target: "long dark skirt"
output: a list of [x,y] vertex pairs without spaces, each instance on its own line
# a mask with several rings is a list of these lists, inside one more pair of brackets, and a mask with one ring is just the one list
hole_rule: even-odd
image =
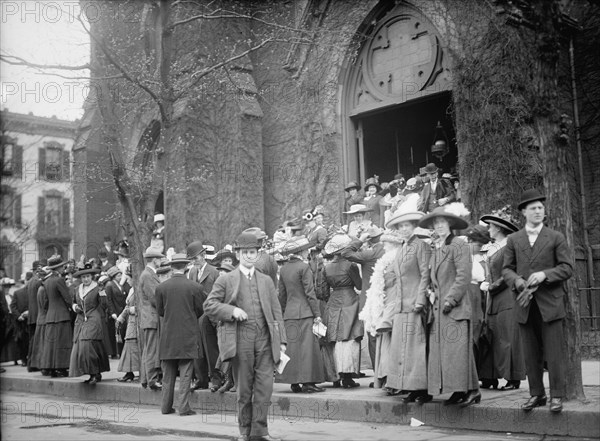
[[284,320],[287,338],[287,347],[286,354],[290,357],[290,361],[286,366],[283,373],[276,380],[277,382],[290,384],[305,383],[320,383],[325,381],[323,362],[317,337],[312,333],[313,317],[308,318]]
[[57,323],[46,323],[44,335],[45,345],[42,354],[41,365],[41,369],[65,369],[69,368],[72,347],[73,331],[70,320]]
[[45,346],[45,324],[38,324],[36,327],[35,333],[33,337],[32,347],[31,354],[31,359],[29,362],[29,366],[33,368],[42,369],[42,359],[43,349]]
[[88,374],[89,375],[100,374],[98,373],[109,371],[110,367],[108,355],[105,344],[102,340],[86,340],[78,339],[73,346],[70,360],[69,373],[70,378]]
[[118,372],[131,372],[140,371],[140,354],[138,340],[136,339],[127,339],[124,344],[118,367]]

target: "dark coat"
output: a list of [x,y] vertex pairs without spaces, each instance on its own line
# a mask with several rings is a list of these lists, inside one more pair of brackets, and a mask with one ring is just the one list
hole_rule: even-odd
[[147,266],[140,275],[138,284],[139,288],[136,292],[137,297],[135,303],[140,305],[139,309],[140,313],[140,325],[141,329],[158,329],[158,318],[156,310],[155,291],[156,287],[161,283],[156,273],[149,268]]
[[342,257],[347,260],[361,265],[361,270],[362,284],[361,295],[359,301],[359,311],[362,309],[366,301],[366,291],[371,287],[371,277],[373,273],[375,265],[378,259],[384,255],[384,250],[383,245],[380,241],[369,248],[361,248],[363,244],[360,240],[353,240],[346,249],[341,252]]
[[170,279],[158,285],[155,292],[157,314],[163,318],[160,331],[159,356],[161,360],[180,359],[198,359],[200,350],[200,331],[198,323],[198,319],[203,313],[202,301],[203,297],[200,285],[188,279],[182,274],[174,274]]
[[215,281],[218,277],[220,273],[214,266],[207,262],[207,264],[199,281],[197,276],[199,270],[196,266],[192,267],[188,273],[187,278],[200,284],[203,298],[203,302],[211,291]]
[[416,236],[412,236],[409,240],[405,247],[400,248],[396,256],[395,266],[395,270],[397,277],[397,297],[394,299],[395,303],[394,313],[407,312],[412,312],[417,303],[427,307],[427,289],[429,282],[429,264],[431,256],[429,245]]
[[255,269],[268,276],[272,279],[274,286],[277,286],[278,282],[278,275],[277,277],[278,270],[278,266],[276,261],[273,255],[268,254],[265,250],[259,250],[259,255],[257,260],[255,264]]
[[320,309],[318,301],[315,295],[313,276],[308,264],[297,258],[293,258],[284,264],[280,271],[279,288],[279,298],[281,305],[284,320],[291,319],[300,319],[310,317],[320,317]]
[[[560,233],[544,226],[532,248],[531,248],[525,228],[508,236],[504,257],[504,262],[502,274],[509,285],[513,289],[516,280],[522,278],[526,281],[532,273],[543,270],[547,277],[533,294],[544,322],[565,318],[564,296],[566,292],[563,282],[571,277],[573,272],[573,261],[564,236]],[[525,324],[528,320],[530,304],[524,308],[515,303],[515,310],[518,323]]]
[[38,289],[37,297],[38,313],[37,321],[36,325],[46,325],[46,317],[49,304],[48,297],[43,283]]
[[[452,184],[447,181],[443,179],[438,178],[435,194],[435,199],[438,200],[441,198],[449,198],[447,203],[455,201],[456,197]],[[431,183],[427,182],[424,186],[421,192],[421,198],[418,205],[418,211],[428,211],[430,201],[431,193]]]
[[[237,267],[234,271],[220,276],[216,281],[213,288],[204,304],[204,309],[207,315],[213,320],[222,322],[218,328],[220,356],[223,361],[233,358],[237,352],[237,323],[233,318],[233,311],[237,305],[236,300],[239,291],[241,272]],[[275,287],[270,278],[258,271],[254,271],[258,286],[260,303],[268,326],[271,339],[272,354],[275,365],[280,361],[280,344],[287,344],[286,335],[281,308]]]
[[488,291],[490,295],[490,304],[488,307],[488,314],[497,314],[502,311],[512,309],[515,304],[515,296],[502,275],[502,271],[504,262],[505,246],[503,247],[491,255],[488,262],[489,274],[488,278],[489,284]]
[[37,293],[39,288],[42,284],[42,281],[34,274],[30,280],[27,285],[28,307],[28,325],[36,324],[37,320],[38,309],[37,302]]
[[100,291],[97,285],[93,288],[82,298],[80,294],[83,286],[81,284],[76,291],[74,300],[81,309],[77,314],[74,327],[73,338],[73,344],[80,340],[104,340],[104,321],[101,309],[103,306]]
[[107,310],[109,317],[113,314],[119,315],[123,310],[125,306],[126,297],[129,290],[127,283],[123,289],[119,287],[117,282],[113,281],[109,281],[105,286],[104,290],[106,293],[107,299]]
[[23,286],[23,287],[17,290],[13,294],[13,298],[11,302],[10,308],[13,314],[14,314],[18,317],[24,312],[28,310],[28,299],[27,286]]
[[46,323],[57,323],[65,321],[71,321],[70,308],[73,303],[73,299],[64,279],[56,273],[55,273],[43,282],[44,284],[48,299],[48,310],[46,316]]

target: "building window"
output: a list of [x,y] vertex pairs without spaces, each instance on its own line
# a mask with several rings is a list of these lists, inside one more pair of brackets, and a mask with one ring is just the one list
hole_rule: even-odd
[[0,212],[2,226],[20,228],[21,226],[21,218],[22,202],[21,195],[16,193],[15,189],[8,186],[2,186],[1,189],[2,194],[1,197],[1,214]]
[[54,142],[44,142],[44,147],[39,149],[39,169],[40,179],[51,181],[68,181],[70,174],[70,158],[69,151],[64,149],[64,145]]
[[22,246],[17,243],[9,242],[7,236],[2,236],[0,247],[0,259],[2,263],[2,267],[4,268],[6,276],[16,280],[21,276],[23,267],[22,262]]
[[2,139],[2,176],[10,176],[19,177],[21,176],[22,160],[22,146],[17,145],[13,139],[3,136]]
[[62,193],[54,191],[46,194],[38,199],[38,217],[37,236],[38,240],[43,240],[51,238],[65,238],[70,237],[70,199],[63,197]]

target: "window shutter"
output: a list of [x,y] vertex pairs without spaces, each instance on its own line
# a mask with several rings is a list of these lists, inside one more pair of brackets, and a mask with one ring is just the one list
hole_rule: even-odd
[[38,197],[38,209],[37,230],[38,234],[44,235],[45,233],[45,198],[43,197]]
[[45,148],[39,148],[39,157],[38,161],[39,179],[41,180],[45,180],[46,178],[46,152]]
[[62,224],[62,233],[66,235],[70,235],[70,199],[66,198],[63,198],[62,205],[63,203]]
[[23,158],[23,147],[18,145],[14,145],[13,150],[13,176],[16,178],[22,178]]
[[14,216],[14,227],[19,228],[21,228],[21,222],[22,200],[22,195],[20,194],[16,194],[14,200],[13,212]]
[[62,159],[62,167],[61,180],[64,181],[69,181],[70,179],[70,167],[71,163],[70,158],[70,151],[64,148],[63,148],[61,153]]

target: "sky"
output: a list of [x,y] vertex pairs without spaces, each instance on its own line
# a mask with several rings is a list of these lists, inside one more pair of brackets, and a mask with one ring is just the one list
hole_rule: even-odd
[[[89,62],[89,37],[76,17],[80,11],[79,2],[75,0],[67,1],[0,0],[0,50],[3,55],[15,55],[37,64],[82,65]],[[24,113],[32,112],[36,116],[53,117],[69,120],[79,119],[83,114],[82,105],[89,90],[88,71],[42,70],[0,62],[0,107],[11,112]],[[55,73],[62,76],[49,75]]]

